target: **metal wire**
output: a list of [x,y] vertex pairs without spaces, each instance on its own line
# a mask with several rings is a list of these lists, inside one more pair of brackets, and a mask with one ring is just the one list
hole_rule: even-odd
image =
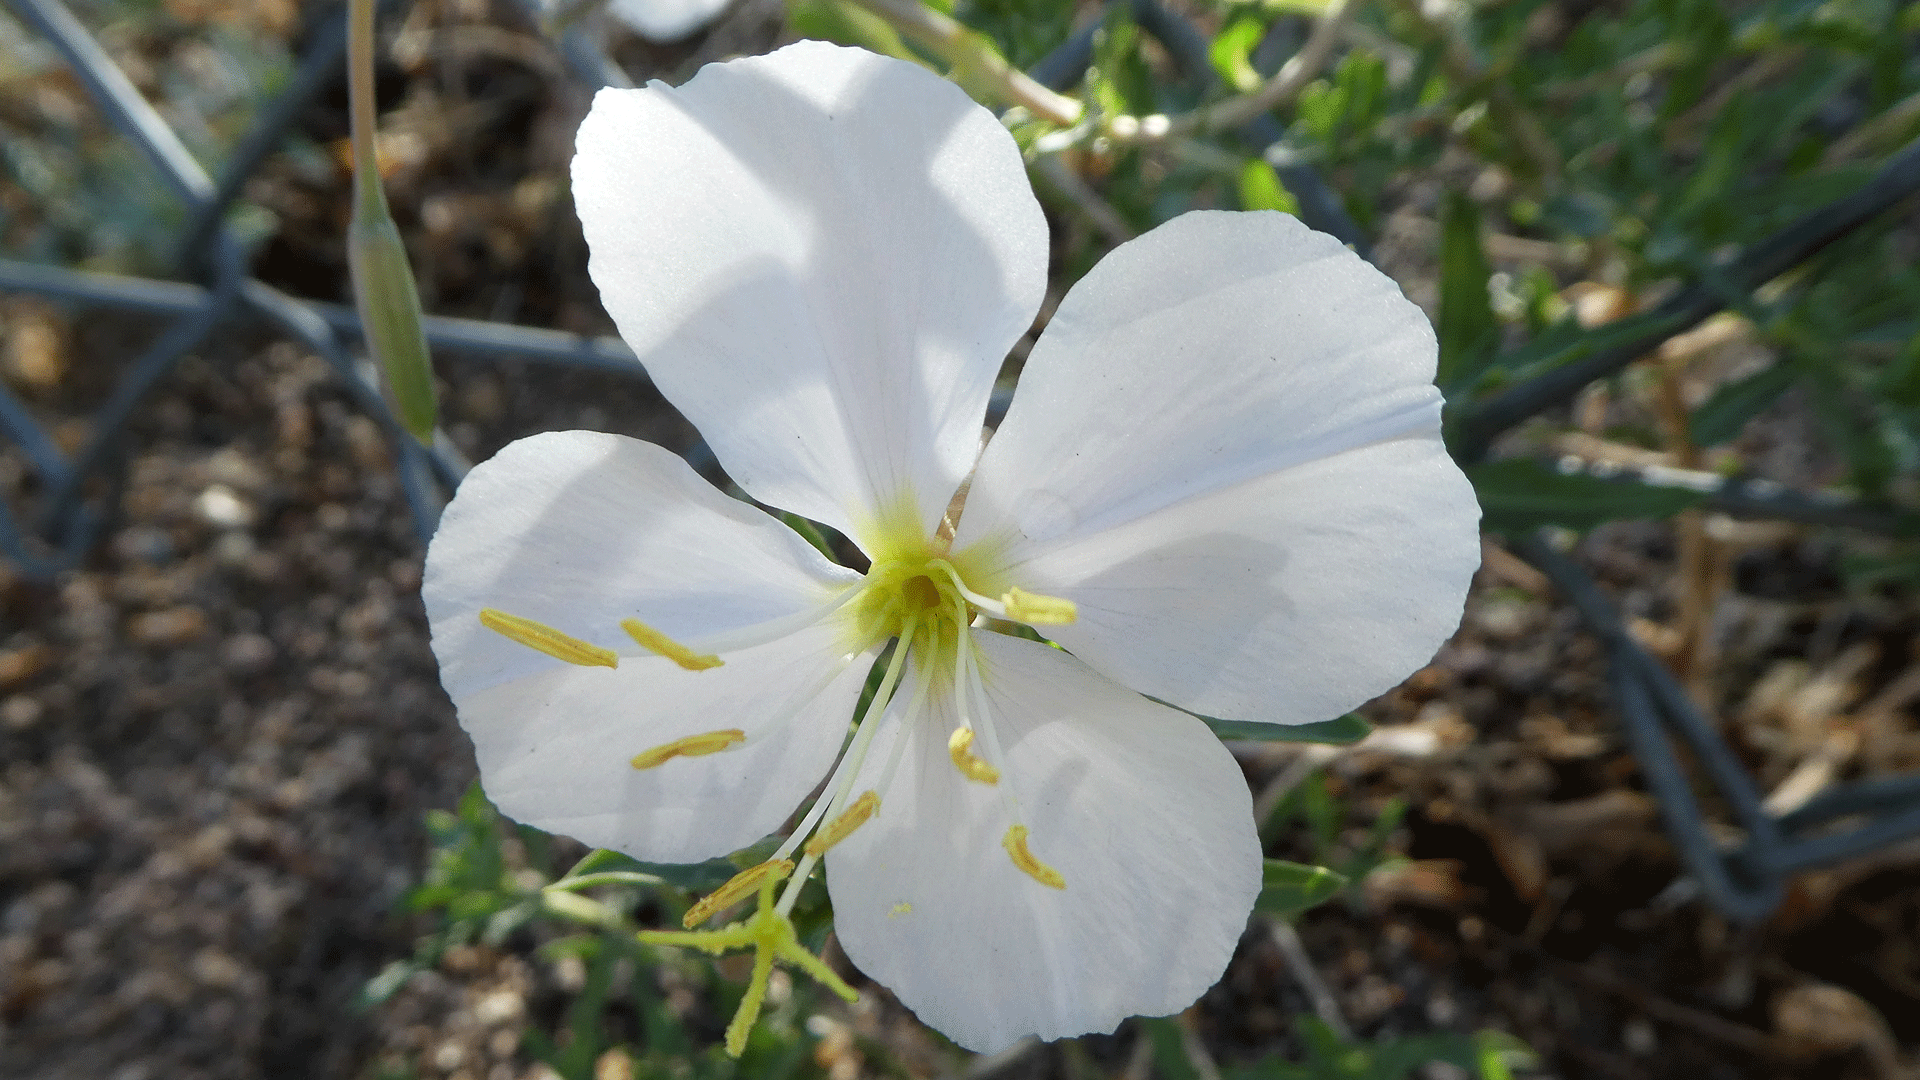
[[1751,247],[1725,265],[1716,268],[1648,313],[1610,324],[1561,349],[1563,364],[1466,410],[1455,421],[1450,445],[1461,462],[1480,461],[1498,436],[1520,422],[1547,409],[1568,402],[1587,384],[1620,371],[1667,339],[1694,326],[1818,252],[1920,190],[1920,138],[1890,159],[1860,190],[1817,209]]
[[[256,318],[304,343],[331,366],[356,404],[380,424],[395,448],[396,468],[423,545],[467,466],[442,435],[429,450],[406,435],[382,397],[367,365],[347,350],[361,329],[352,309],[293,298],[245,275],[247,259],[221,221],[249,178],[278,146],[298,112],[339,71],[344,20],[325,15],[286,91],[262,111],[215,182],[59,0],[5,0],[24,22],[52,42],[103,114],[142,151],[189,210],[179,249],[183,267],[209,275],[210,286],[113,276],[0,260],[0,288],[168,317],[172,322],[128,369],[96,419],[94,438],[70,461],[20,401],[0,385],[0,432],[21,448],[45,492],[33,529],[23,529],[0,504],[0,552],[33,577],[51,577],[84,558],[115,511],[124,470],[123,432],[145,394],[216,326],[244,317]],[[1777,905],[1786,875],[1873,849],[1920,832],[1920,775],[1858,783],[1830,790],[1779,818],[1765,811],[1749,773],[1665,667],[1642,649],[1589,577],[1550,544],[1535,536],[1519,543],[1520,553],[1548,575],[1607,649],[1610,685],[1621,722],[1681,859],[1711,902],[1736,920],[1758,921]],[[1652,312],[1532,360],[1562,361],[1551,370],[1462,413],[1453,423],[1457,457],[1476,461],[1501,432],[1607,375],[1857,228],[1920,187],[1919,141],[1894,157],[1863,189],[1816,211],[1717,268]],[[435,352],[595,368],[644,381],[645,369],[622,341],[470,320],[427,317],[425,333]],[[1710,504],[1734,513],[1911,533],[1912,521],[1879,508],[1833,503],[1735,480],[1708,492]],[[1366,251],[1367,238],[1317,172],[1284,154],[1285,128],[1270,114],[1243,127],[1240,138],[1274,162],[1309,223]],[[1213,79],[1204,35],[1153,0],[1126,0],[1138,25],[1161,43],[1191,80]],[[631,78],[578,28],[567,31],[557,48],[576,77],[593,87],[631,85]],[[1685,745],[1745,839],[1729,851],[1712,838],[1674,739]],[[1059,89],[1078,83],[1092,59],[1094,27],[1074,36],[1032,69],[1037,80]],[[82,498],[93,477],[106,481],[105,496]],[[996,393],[990,413],[1004,412],[1007,396]],[[689,457],[713,465],[700,446]]]

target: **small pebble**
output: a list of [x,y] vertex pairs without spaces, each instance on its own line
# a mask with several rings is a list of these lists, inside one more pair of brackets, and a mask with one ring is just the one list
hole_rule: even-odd
[[182,605],[164,610],[136,615],[128,623],[128,636],[138,644],[160,647],[175,647],[190,643],[204,636],[210,628],[210,621],[204,612],[192,605]]
[[217,528],[228,530],[250,528],[256,520],[256,514],[252,506],[227,485],[218,483],[207,486],[194,500],[194,512],[205,522]]

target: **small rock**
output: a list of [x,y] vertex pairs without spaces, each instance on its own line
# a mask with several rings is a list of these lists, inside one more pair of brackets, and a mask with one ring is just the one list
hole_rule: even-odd
[[239,673],[253,673],[266,668],[275,658],[275,648],[272,641],[263,635],[255,633],[242,633],[229,638],[223,645],[221,651],[222,660],[227,667]]
[[190,643],[206,635],[210,628],[210,621],[202,610],[192,605],[182,605],[160,611],[138,614],[131,619],[128,626],[128,634],[137,644],[159,647],[176,647]]
[[176,553],[172,540],[166,531],[151,525],[133,525],[120,531],[111,542],[115,555],[124,563],[145,563],[153,565],[161,565],[172,560]]
[[193,975],[200,984],[218,989],[235,989],[245,980],[246,970],[228,954],[212,948],[204,948],[195,955],[192,962]]
[[38,642],[13,649],[0,651],[0,692],[18,688],[47,668],[55,658],[55,652],[51,647]]
[[512,991],[502,989],[489,994],[479,1000],[474,1007],[474,1017],[482,1026],[495,1026],[513,1021],[519,1018],[524,1011],[521,997]]
[[11,731],[21,731],[27,729],[38,723],[44,714],[44,706],[35,698],[23,693],[6,698],[0,705],[0,725]]
[[235,529],[222,532],[211,548],[216,561],[225,567],[243,568],[258,550],[258,545],[247,531]]
[[203,489],[194,501],[194,512],[205,522],[217,528],[230,530],[249,528],[255,523],[256,515],[254,508],[226,484],[214,483]]

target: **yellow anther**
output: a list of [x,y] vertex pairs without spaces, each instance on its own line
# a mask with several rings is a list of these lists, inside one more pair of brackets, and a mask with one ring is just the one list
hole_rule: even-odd
[[782,880],[792,873],[795,865],[789,858],[765,861],[742,871],[688,909],[682,924],[689,930],[701,924],[722,910],[743,899],[766,882]]
[[880,806],[880,799],[875,791],[868,790],[857,798],[849,807],[807,841],[804,847],[806,854],[818,857],[843,840],[877,813]]
[[673,661],[684,669],[698,671],[720,666],[725,662],[717,656],[710,654],[698,654],[636,618],[622,619],[621,626],[637,644],[646,649]]
[[1004,837],[1002,843],[1016,867],[1041,884],[1056,889],[1064,889],[1066,884],[1061,874],[1035,857],[1028,848],[1029,829],[1020,823],[1010,826]]
[[742,729],[724,729],[689,736],[642,752],[631,759],[632,768],[643,770],[654,768],[676,757],[702,756],[722,751],[746,740],[746,735]]
[[889,912],[889,917],[896,917],[911,913],[913,909],[910,902],[901,901],[894,904]]
[[971,750],[975,732],[969,727],[958,727],[949,738],[949,754],[956,768],[968,779],[993,786],[999,782],[1000,774],[996,767],[974,755]]
[[514,641],[574,665],[616,668],[618,656],[614,651],[593,645],[533,620],[489,608],[478,613],[482,625]]
[[1033,593],[1014,587],[1003,595],[1002,599],[1008,619],[1032,625],[1066,625],[1077,621],[1077,605],[1068,599]]

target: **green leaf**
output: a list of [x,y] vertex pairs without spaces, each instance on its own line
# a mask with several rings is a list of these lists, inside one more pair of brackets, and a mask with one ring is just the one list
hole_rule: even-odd
[[1178,1023],[1170,1017],[1158,1017],[1141,1021],[1151,1041],[1154,1072],[1167,1080],[1200,1080],[1186,1049],[1185,1039]]
[[801,36],[861,47],[873,52],[918,63],[924,63],[905,43],[894,28],[873,12],[841,0],[787,0],[788,25]]
[[1254,158],[1245,163],[1239,175],[1239,193],[1242,210],[1276,210],[1297,216],[1300,212],[1297,200],[1285,187],[1272,165],[1262,158]]
[[1722,386],[1694,412],[1689,422],[1689,433],[1695,445],[1703,447],[1714,446],[1735,438],[1750,420],[1768,408],[1796,382],[1797,373],[1790,364],[1776,363],[1750,376]]
[[780,511],[778,515],[781,521],[809,542],[813,547],[830,560],[836,558],[829,541],[819,527],[809,520],[786,511]]
[[1532,459],[1514,459],[1467,467],[1466,472],[1477,492],[1483,513],[1483,527],[1501,532],[1522,533],[1547,524],[1582,530],[1615,519],[1662,519],[1700,503],[1703,493],[1687,489],[1610,480],[1583,474],[1564,474]]
[[1346,877],[1330,869],[1274,859],[1266,859],[1263,871],[1263,888],[1255,903],[1255,910],[1291,921],[1308,910],[1333,898],[1349,883]]
[[356,1005],[362,1009],[383,1004],[395,994],[417,972],[422,969],[420,964],[410,959],[392,961],[367,983],[360,992]]
[[713,888],[731,878],[739,869],[727,858],[718,858],[691,864],[660,864],[644,862],[615,851],[599,849],[592,852],[567,872],[562,882],[593,876],[603,881],[619,880],[598,875],[631,875],[624,880],[637,884],[643,879],[649,879],[687,891],[702,891]]
[[1224,720],[1200,716],[1219,738],[1229,740],[1309,743],[1349,745],[1366,737],[1372,730],[1372,725],[1356,714],[1347,714],[1331,720],[1299,725],[1283,725]]
[[1251,53],[1258,46],[1266,31],[1266,25],[1262,19],[1248,15],[1241,15],[1230,22],[1214,39],[1209,48],[1209,61],[1226,83],[1239,93],[1250,93],[1259,87],[1263,80],[1251,61]]
[[1479,211],[1464,194],[1450,190],[1444,201],[1441,218],[1439,349],[1438,385],[1452,392],[1468,389],[1493,360],[1499,336],[1499,323],[1492,308],[1488,286],[1491,270],[1483,249]]

